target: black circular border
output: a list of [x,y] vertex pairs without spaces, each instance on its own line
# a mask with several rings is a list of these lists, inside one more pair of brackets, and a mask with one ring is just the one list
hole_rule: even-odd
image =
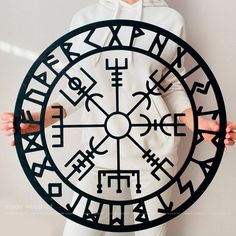
[[[216,153],[217,161],[214,162],[209,173],[209,177],[204,180],[193,196],[176,209],[170,214],[152,221],[145,225],[141,224],[129,226],[122,226],[96,225],[92,222],[81,220],[79,223],[81,223],[92,228],[108,231],[119,232],[125,232],[146,229],[163,223],[171,219],[180,214],[188,208],[201,196],[213,179],[220,164],[224,150],[224,142],[226,123],[226,113],[223,98],[217,82],[213,74],[208,66],[202,58],[192,47],[172,33],[157,26],[151,25],[152,24],[137,21],[125,20],[110,20],[108,21],[102,21],[89,24],[74,30],[63,36],[56,41],[43,52],[33,65],[27,74],[21,87],[17,99],[15,109],[16,121],[15,119],[16,131],[15,138],[17,151],[21,165],[27,177],[35,189],[43,199],[57,211],[74,221],[78,223],[78,219],[79,218],[72,214],[67,214],[69,213],[55,201],[51,198],[48,198],[48,195],[33,176],[28,164],[24,159],[24,152],[22,147],[21,138],[19,134],[19,128],[20,120],[18,116],[20,114],[22,103],[21,98],[27,86],[31,79],[31,75],[38,67],[45,56],[54,50],[61,41],[65,41],[80,33],[90,30],[92,28],[97,28],[107,26],[117,26],[117,25],[137,27],[160,32],[164,35],[170,38],[181,46],[184,45],[184,48],[187,48],[187,52],[198,62],[210,81],[215,93],[220,113],[220,129],[219,146]],[[43,117],[43,109],[41,115],[41,120]],[[197,128],[195,122],[195,130]]]

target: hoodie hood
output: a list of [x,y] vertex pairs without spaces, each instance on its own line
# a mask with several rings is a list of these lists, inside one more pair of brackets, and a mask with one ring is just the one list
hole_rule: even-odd
[[166,7],[168,6],[166,2],[163,0],[137,0],[135,3],[131,4],[127,3],[126,1],[120,0],[99,0],[100,4],[104,5],[109,8],[114,9],[113,19],[115,19],[119,16],[120,10],[124,8],[136,11],[138,11],[138,16],[139,16],[137,20],[142,20],[142,13],[143,7]]
[[[132,20],[142,21],[142,15],[144,6],[145,7],[168,7],[168,4],[163,0],[137,0],[135,3],[131,4],[128,3],[122,0],[99,0],[99,3],[109,8],[113,9],[113,15],[111,19],[111,20],[118,19],[119,19],[119,17],[121,9],[128,9],[136,12],[137,14],[136,13],[137,18]],[[104,46],[110,34],[110,33],[109,29],[105,34],[103,39],[102,42],[102,46]],[[131,62],[133,61],[133,54],[134,53],[130,52],[128,57]],[[95,61],[96,65],[100,59],[101,53],[99,53],[96,59],[96,63]]]
[[143,0],[143,6],[168,6],[168,4],[163,0]]
[[166,2],[163,0],[138,0],[133,4],[129,4],[126,2],[122,0],[99,0],[100,3],[109,7],[114,8],[116,6],[117,2],[124,6],[128,7],[132,7],[133,6],[139,2],[142,2],[142,6],[146,7],[161,6],[168,6]]

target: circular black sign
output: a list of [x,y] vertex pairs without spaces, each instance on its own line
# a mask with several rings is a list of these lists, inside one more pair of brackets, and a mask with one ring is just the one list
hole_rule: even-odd
[[[226,117],[223,99],[218,85],[209,67],[193,48],[172,33],[153,25],[141,22],[126,20],[112,20],[93,23],[77,29],[63,36],[46,49],[33,65],[27,75],[20,90],[15,107],[16,127],[15,142],[21,164],[30,182],[43,199],[55,209],[66,217],[78,223],[89,227],[106,231],[134,231],[156,226],[170,220],[187,209],[200,197],[215,175],[223,154]],[[177,112],[171,114],[159,104],[172,93],[174,86],[173,77],[184,88],[193,112],[193,134],[185,132],[185,124],[181,123],[179,117],[185,115]],[[51,126],[45,129],[45,115],[48,105],[57,100],[57,95],[64,101],[62,106],[54,106],[55,112],[52,118],[58,121]],[[219,131],[206,130],[199,126],[198,119],[205,116],[212,120],[218,119],[220,123]],[[176,160],[177,151],[175,143],[182,139],[189,141],[189,147],[185,157],[181,156],[181,165]],[[40,126],[39,131],[23,134],[19,132],[21,122]],[[208,153],[199,152],[205,145],[204,134],[212,135]],[[63,116],[63,104],[76,112],[64,120]],[[193,67],[180,71],[184,57],[192,61]],[[209,108],[202,101],[211,96],[213,106]],[[191,175],[193,167],[202,174],[200,179]],[[176,58],[169,58],[169,49],[176,50]],[[144,78],[140,73],[140,67],[149,75]],[[36,110],[40,115],[40,119],[34,119]],[[101,40],[108,32],[109,36],[105,42]],[[77,123],[73,123],[70,119],[73,115]],[[150,62],[153,66],[148,68],[146,61]],[[123,30],[127,34],[120,34]],[[200,76],[194,76],[198,72]]]

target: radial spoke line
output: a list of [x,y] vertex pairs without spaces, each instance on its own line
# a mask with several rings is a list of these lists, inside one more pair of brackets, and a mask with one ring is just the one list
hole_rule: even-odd
[[142,104],[142,103],[146,98],[150,96],[151,92],[151,90],[145,94],[147,95],[145,96],[143,96],[140,100],[127,114],[127,116],[131,116],[130,115],[140,104]]
[[109,135],[106,135],[96,147],[93,148],[96,150],[108,139]]
[[139,102],[135,105],[134,106],[127,114],[129,117],[133,111],[134,113],[134,111],[139,105],[143,103],[147,97],[151,97],[150,96],[158,86],[158,84],[160,84],[170,73],[170,71],[169,71],[158,81],[159,82],[155,84],[146,94],[146,95],[141,98]]
[[[155,155],[151,156],[149,160],[147,161],[146,162],[150,164],[153,163],[152,167],[153,166],[156,166],[154,170],[151,172],[154,177],[156,176],[155,171],[156,173],[157,169],[161,169],[170,179],[174,179],[173,178],[166,170],[163,166],[164,160],[163,163],[158,163],[158,157],[155,161],[154,156]],[[128,138],[145,154],[146,153],[148,153],[138,142],[129,135],[128,134]],[[166,160],[169,162],[169,161],[167,158]]]
[[119,88],[120,87],[116,86],[116,112],[119,112]]
[[[97,145],[96,147],[91,148],[93,153],[95,153],[98,148],[105,142],[108,137],[108,135],[106,135]],[[75,153],[75,155],[65,164],[65,168],[66,167],[72,163],[77,156],[78,154],[81,150],[79,148],[79,151]],[[89,155],[88,158],[90,158]]]
[[70,125],[54,125],[51,127],[56,128],[92,128],[97,127],[95,128],[101,127],[105,127],[105,125],[103,124],[72,124]]
[[146,153],[146,150],[135,140],[132,136],[128,135],[127,137],[140,149],[143,153]]
[[89,100],[93,102],[93,103],[99,110],[103,112],[103,115],[104,113],[107,117],[108,115],[108,114],[96,101],[92,98],[90,98],[90,97],[87,93],[86,96]]
[[120,169],[121,171],[120,162],[120,139],[117,139],[117,169],[119,177],[120,175]]
[[166,123],[164,124],[158,123],[154,124],[156,123],[151,124],[145,123],[147,124],[143,123],[138,123],[140,124],[131,124],[132,127],[156,127],[171,126],[176,126],[176,124],[172,123]]
[[[83,87],[81,90],[80,88],[80,93],[82,93],[85,97],[92,102],[93,102],[94,105],[107,116],[108,116],[108,113],[93,99],[91,95],[90,95],[87,93],[91,91],[95,84],[89,88],[85,91],[84,91]],[[91,80],[96,83],[96,82],[82,67],[81,70],[86,76],[90,78],[90,80]],[[66,73],[65,74],[65,75],[70,81],[71,77]]]

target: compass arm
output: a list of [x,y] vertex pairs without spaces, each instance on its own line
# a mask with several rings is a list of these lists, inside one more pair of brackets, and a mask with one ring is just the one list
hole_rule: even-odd
[[[177,77],[173,75],[167,68],[162,71],[162,75],[165,79],[161,83],[164,88],[167,87],[169,88],[164,91],[162,89],[162,97],[164,100],[168,108],[172,114],[177,113],[181,113],[186,110],[192,107],[191,106],[189,99],[183,86]],[[184,67],[180,67],[182,68],[175,68],[178,72],[181,75],[185,74],[186,71]]]
[[[20,133],[22,134],[26,134],[38,132],[40,129],[40,114],[39,112],[35,112],[31,113],[31,111],[27,110],[26,111],[22,110],[20,114],[15,114],[12,112],[5,112],[1,114],[1,119],[2,123],[0,125],[0,130],[4,132],[6,136],[13,136],[16,132],[15,121],[15,117],[20,115],[21,119],[20,128]],[[62,106],[58,103],[53,103],[53,104],[47,107],[45,113],[45,119],[44,126],[45,128],[57,122],[59,119],[52,118],[57,114],[55,114],[57,111],[51,107],[56,106]],[[63,119],[67,116],[66,112],[63,108]],[[13,139],[11,142],[11,146],[15,146],[15,142]]]
[[45,127],[48,127],[55,123],[60,119],[55,117],[58,113],[58,111],[54,108],[57,107],[62,107],[62,111],[63,119],[67,116],[65,109],[58,103],[54,103],[52,104],[46,108],[45,117]]
[[[198,127],[200,130],[204,130],[213,131],[211,132],[203,132],[202,134],[204,141],[210,142],[214,139],[215,135],[214,131],[215,132],[218,132],[220,127],[219,121],[216,118],[218,114],[218,113],[213,114],[212,119],[210,119],[202,116],[206,115],[208,115],[201,111],[201,106],[200,109],[198,111]],[[191,108],[187,109],[183,112],[184,116],[182,116],[179,118],[181,122],[185,123],[185,124],[192,132],[194,129],[194,123],[193,112]],[[225,139],[225,143],[228,141],[227,136]]]
[[[46,128],[52,125],[60,120],[65,118],[66,116],[66,112],[63,108],[59,103],[53,103],[50,105],[46,107],[45,114],[43,121],[40,120],[40,118],[41,114],[38,112],[31,113],[31,111],[22,111],[21,118],[21,130],[20,132],[24,134],[27,134],[36,132],[40,130],[40,126]],[[57,109],[54,108],[56,107],[60,107],[61,109],[61,115],[59,118]],[[40,123],[44,121],[44,124]]]
[[184,116],[180,117],[179,120],[184,123],[185,123],[185,124],[192,132],[194,129],[194,123],[193,116],[193,112],[191,108],[189,108],[183,111]]

